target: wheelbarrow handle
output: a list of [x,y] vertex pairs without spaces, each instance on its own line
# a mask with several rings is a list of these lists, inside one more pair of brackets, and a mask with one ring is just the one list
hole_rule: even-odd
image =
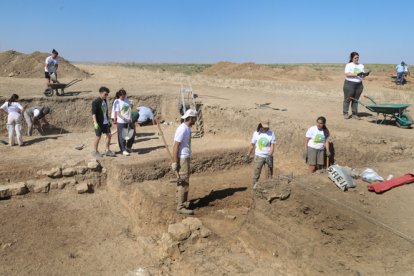
[[370,97],[365,95],[362,97],[369,99],[372,103],[376,105],[377,103]]
[[353,97],[349,97],[350,100],[351,98],[351,100],[356,102],[360,104],[365,107],[366,107],[362,102],[357,99]]
[[81,79],[75,79],[70,82],[66,84],[65,88],[67,88],[75,84],[76,83],[81,81]]

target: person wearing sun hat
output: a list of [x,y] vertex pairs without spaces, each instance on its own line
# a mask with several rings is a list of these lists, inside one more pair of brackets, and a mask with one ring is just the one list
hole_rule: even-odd
[[274,146],[276,142],[276,136],[274,132],[270,130],[270,120],[266,118],[267,119],[261,119],[258,125],[256,130],[253,134],[250,145],[248,149],[247,153],[244,158],[244,162],[248,163],[250,158],[250,154],[255,150],[254,164],[253,181],[253,190],[256,190],[257,185],[257,181],[259,180],[262,168],[266,164],[268,171],[268,177],[272,179],[273,173],[273,160]]
[[46,115],[50,114],[50,108],[48,107],[41,107],[35,106],[30,108],[29,108],[24,111],[24,116],[27,126],[27,136],[32,136],[33,132],[33,128],[36,127],[38,131],[42,136],[43,134],[43,126],[45,126],[49,125],[49,124],[46,119]]
[[172,170],[178,172],[176,195],[177,207],[176,211],[178,214],[191,215],[193,214],[193,210],[189,209],[188,195],[189,191],[190,164],[191,156],[191,127],[196,123],[197,113],[194,109],[188,109],[182,117],[183,121],[177,129],[175,133],[174,139],[173,152],[173,161],[174,161],[171,165]]

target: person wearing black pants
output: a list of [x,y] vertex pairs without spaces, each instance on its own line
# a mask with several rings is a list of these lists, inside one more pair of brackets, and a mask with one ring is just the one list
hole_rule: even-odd
[[[343,115],[345,120],[350,118],[348,113],[349,107],[351,101],[351,97],[358,100],[363,92],[363,87],[362,78],[363,78],[369,75],[369,72],[365,73],[364,69],[364,65],[359,63],[359,54],[356,52],[352,52],[350,55],[350,60],[348,64],[346,64],[345,71],[345,79],[343,89],[344,94],[343,109]],[[351,104],[352,116],[353,119],[360,119],[358,115],[358,101],[353,100]]]

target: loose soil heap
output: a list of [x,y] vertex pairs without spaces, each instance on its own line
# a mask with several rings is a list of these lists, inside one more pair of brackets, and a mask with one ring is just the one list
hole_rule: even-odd
[[[0,76],[3,77],[38,78],[44,77],[44,65],[45,59],[51,54],[36,51],[31,54],[24,54],[11,50],[4,52],[0,52]],[[90,74],[87,72],[78,68],[70,63],[70,62],[59,56],[59,77],[84,78],[88,77]]]
[[298,81],[328,80],[329,78],[326,74],[322,74],[322,72],[309,67],[301,66],[297,66],[290,68],[283,69],[281,68],[272,68],[268,66],[251,63],[246,63],[240,64],[228,62],[220,62],[204,70],[202,74],[210,76],[216,76],[239,79],[266,80],[273,80],[290,79]]

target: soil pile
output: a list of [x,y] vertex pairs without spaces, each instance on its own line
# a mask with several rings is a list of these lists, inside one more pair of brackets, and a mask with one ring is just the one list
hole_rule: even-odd
[[305,66],[296,66],[289,68],[285,69],[285,70],[282,75],[285,78],[291,79],[299,81],[320,81],[329,80],[331,79],[327,76],[327,72],[326,72]]
[[216,64],[205,70],[204,70],[202,74],[210,76],[216,76],[234,78],[238,78],[260,80],[270,80],[277,79],[278,71],[277,69],[273,69],[269,67],[264,65],[260,65],[253,63],[246,63],[240,64],[229,62],[220,62]]
[[[33,78],[39,78],[44,77],[44,65],[45,59],[51,54],[36,51],[31,54],[24,54],[12,50],[4,52],[0,52],[0,77],[10,77]],[[59,66],[58,75],[59,77],[76,78],[85,78],[91,75],[87,72],[78,68],[70,63],[70,62],[59,56]]]
[[289,79],[297,81],[322,81],[330,79],[325,72],[304,66],[289,66],[286,68],[273,68],[265,65],[261,65],[253,63],[246,63],[240,64],[228,62],[220,62],[203,71],[203,75],[243,79],[262,80],[276,80]]

